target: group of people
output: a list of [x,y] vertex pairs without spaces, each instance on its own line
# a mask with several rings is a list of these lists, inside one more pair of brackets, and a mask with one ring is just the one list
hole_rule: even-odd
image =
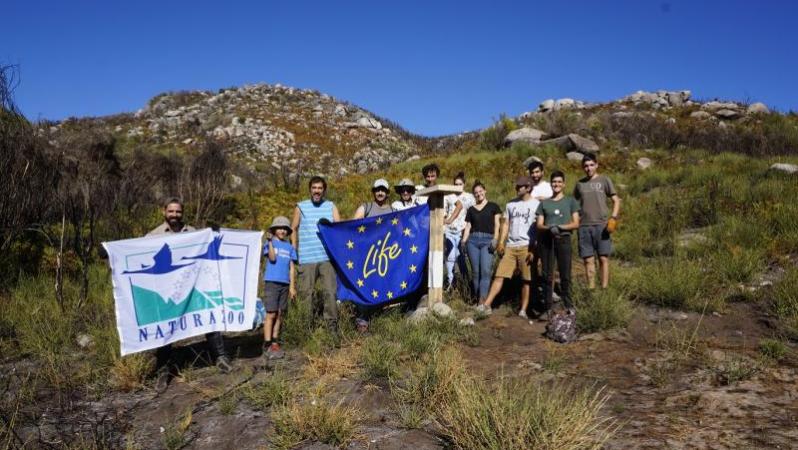
[[[571,234],[577,231],[579,255],[583,259],[588,287],[595,288],[596,264],[598,259],[601,287],[606,288],[609,281],[609,258],[612,248],[610,234],[614,231],[620,208],[620,199],[610,179],[598,173],[598,161],[594,154],[585,154],[581,164],[586,176],[576,183],[572,196],[565,193],[565,174],[554,170],[548,182],[544,178],[544,166],[540,160],[533,160],[526,168],[528,174],[515,179],[516,197],[506,204],[504,210],[488,199],[488,190],[483,183],[475,181],[467,193],[465,175],[461,172],[454,177],[452,184],[463,187],[463,192],[444,196],[446,284],[450,287],[455,284],[455,267],[466,282],[470,279],[470,290],[477,301],[476,310],[490,315],[492,305],[502,290],[505,281],[519,274],[522,280],[520,317],[528,318],[531,288],[541,286],[544,293],[543,313],[553,308],[555,266],[559,274],[561,309],[571,315],[575,311],[570,296],[571,274]],[[283,216],[275,217],[268,231],[263,251],[265,260],[264,281],[264,304],[265,310],[263,356],[270,359],[281,358],[280,326],[290,299],[297,297],[310,302],[314,315],[322,317],[327,327],[334,332],[338,329],[338,303],[336,297],[336,273],[318,233],[318,223],[323,220],[334,222],[342,220],[335,203],[326,198],[327,182],[323,177],[313,176],[308,183],[309,198],[296,204],[291,220]],[[416,195],[417,189],[437,185],[441,170],[435,163],[422,167],[423,185],[417,186],[408,178],[392,186],[399,199],[390,202],[391,185],[382,177],[371,184],[372,199],[358,206],[352,219],[371,217],[406,209],[426,203],[428,197]],[[167,201],[163,212],[165,221],[149,234],[175,233],[194,230],[182,222],[182,202],[174,198]],[[231,368],[220,333],[210,333],[206,336],[220,369],[227,372]],[[157,386],[168,382],[164,369],[171,359],[171,347],[165,346],[156,351],[160,371]],[[357,326],[360,331],[368,330],[368,319],[373,311],[358,308]],[[501,258],[493,274],[495,254]]]

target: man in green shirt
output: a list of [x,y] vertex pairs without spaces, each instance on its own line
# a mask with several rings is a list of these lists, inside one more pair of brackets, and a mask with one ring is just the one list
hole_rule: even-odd
[[[612,248],[610,234],[614,229],[619,213],[621,201],[610,179],[597,173],[598,163],[595,155],[589,153],[584,155],[582,165],[586,176],[577,183],[574,190],[574,196],[580,203],[580,223],[578,231],[579,245],[579,253],[584,262],[587,282],[590,289],[595,288],[595,257],[598,253],[601,276],[601,288],[607,288],[609,279],[609,258]],[[609,198],[612,202],[612,209],[611,214],[607,204]]]
[[553,197],[542,201],[536,210],[536,226],[539,232],[538,249],[543,265],[543,278],[545,282],[545,311],[551,309],[553,293],[554,265],[555,258],[560,276],[560,288],[563,305],[570,311],[573,307],[570,294],[571,274],[571,231],[580,227],[579,203],[572,197],[564,195],[565,177],[562,171],[553,171],[550,180],[553,193]]

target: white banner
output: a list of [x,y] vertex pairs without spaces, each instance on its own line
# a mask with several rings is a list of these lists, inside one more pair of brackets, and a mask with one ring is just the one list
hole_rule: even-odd
[[215,233],[210,228],[192,232],[178,233],[102,243],[108,253],[111,268],[118,329],[122,355],[153,349],[179,340],[214,331],[243,331],[252,329],[259,276],[262,232],[223,229]]

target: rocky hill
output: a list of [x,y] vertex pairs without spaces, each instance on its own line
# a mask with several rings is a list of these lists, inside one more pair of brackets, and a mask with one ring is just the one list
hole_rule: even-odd
[[772,113],[765,104],[694,100],[690,90],[674,91],[638,92],[607,103],[593,103],[567,98],[544,100],[536,109],[512,119],[504,119],[483,129],[450,136],[426,138],[412,134],[399,126],[364,109],[315,91],[275,85],[256,84],[214,92],[202,91],[167,93],[156,96],[135,113],[95,118],[67,120],[50,126],[57,142],[59,132],[67,128],[91,126],[98,127],[115,136],[120,153],[133,148],[190,152],[209,138],[221,142],[227,154],[243,168],[262,175],[298,179],[315,173],[334,177],[386,170],[390,165],[436,154],[511,146],[516,142],[540,146],[555,145],[576,160],[583,152],[631,148],[700,148],[712,151],[729,151],[763,155],[790,153],[798,151],[798,122],[794,114]]
[[396,162],[418,158],[423,151],[423,140],[361,108],[316,91],[299,89],[279,85],[257,84],[211,92],[205,91],[166,93],[152,98],[146,106],[135,113],[89,119],[73,120],[55,124],[51,130],[56,133],[63,127],[90,125],[100,126],[113,134],[123,147],[175,148],[189,151],[208,137],[222,142],[230,157],[250,168],[263,172],[319,173],[334,176],[378,170]]

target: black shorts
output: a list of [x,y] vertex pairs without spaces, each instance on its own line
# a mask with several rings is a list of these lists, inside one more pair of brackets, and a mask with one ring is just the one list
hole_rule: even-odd
[[265,296],[264,305],[266,312],[286,311],[288,303],[289,284],[267,281],[265,283]]

